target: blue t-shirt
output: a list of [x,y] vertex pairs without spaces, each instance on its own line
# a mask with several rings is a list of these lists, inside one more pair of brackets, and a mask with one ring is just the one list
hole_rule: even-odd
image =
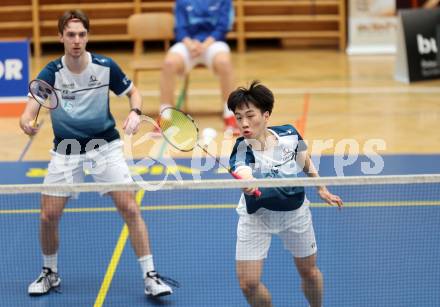
[[88,143],[92,140],[102,140],[106,142],[110,142],[120,137],[115,127],[115,120],[110,112],[109,103],[109,89],[117,95],[124,95],[132,89],[132,83],[112,59],[94,54],[88,53],[89,61],[87,68],[79,74],[71,73],[65,64],[64,56],[49,63],[40,73],[37,78],[45,81],[54,87],[60,100],[57,108],[51,111],[51,116],[54,135],[54,150],[62,154],[75,154],[84,153],[88,144],[87,150],[93,149],[93,142]]
[[[265,151],[257,150],[256,145],[242,137],[237,139],[230,157],[230,167],[233,172],[242,167],[251,167],[254,178],[294,178],[302,170],[298,168],[296,161],[298,152],[305,151],[307,147],[297,130],[291,125],[269,127],[268,129],[277,139],[277,143],[274,147]],[[247,213],[251,214],[255,212],[260,208],[264,208],[274,211],[290,211],[295,210],[302,206],[305,198],[304,187],[278,187],[276,188],[261,188],[261,197],[257,198],[252,195],[243,194],[240,200],[238,211],[242,211],[246,208]]]
[[227,32],[230,30],[233,17],[233,9],[231,0],[177,0],[175,6],[175,35],[176,41],[182,41],[186,36],[203,42],[207,37],[211,36],[218,41],[225,41]]

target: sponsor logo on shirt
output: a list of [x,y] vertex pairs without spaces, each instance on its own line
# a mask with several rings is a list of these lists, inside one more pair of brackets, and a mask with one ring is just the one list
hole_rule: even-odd
[[62,92],[62,99],[65,100],[76,100],[75,95],[72,94],[69,90],[65,89],[63,89]]
[[284,136],[293,134],[293,130],[291,129],[289,129],[284,132],[279,133],[279,136]]
[[88,86],[91,87],[97,86],[101,85],[101,83],[97,78],[95,75],[91,75],[89,79]]
[[70,89],[70,90],[74,89],[74,83],[62,83],[61,86],[63,89]]
[[219,3],[215,3],[217,4],[210,5],[208,8],[209,11],[217,11],[219,8],[220,4]]
[[289,148],[285,147],[284,147],[282,151],[282,161],[285,162],[293,159],[294,153],[294,151]]

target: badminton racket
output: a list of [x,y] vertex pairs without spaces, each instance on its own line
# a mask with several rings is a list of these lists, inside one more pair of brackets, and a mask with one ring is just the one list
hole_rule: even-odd
[[36,127],[39,114],[42,107],[49,109],[57,109],[59,102],[59,98],[54,88],[46,82],[40,79],[33,79],[29,84],[29,91],[32,97],[39,103],[39,107],[35,118],[33,122],[33,126]]
[[[164,138],[169,144],[178,150],[184,152],[192,151],[196,147],[198,147],[215,160],[219,166],[225,169],[236,179],[244,179],[234,172],[206,149],[207,146],[203,146],[199,145],[199,130],[197,125],[191,116],[173,107],[167,107],[162,110],[158,119],[157,123]],[[253,194],[257,197],[261,196],[260,190],[256,189]],[[206,145],[206,137],[205,139],[205,145]]]

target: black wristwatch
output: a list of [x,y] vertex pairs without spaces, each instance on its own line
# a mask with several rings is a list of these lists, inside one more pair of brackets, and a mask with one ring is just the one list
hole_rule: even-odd
[[136,113],[136,114],[140,116],[141,114],[142,116],[142,113],[140,109],[138,108],[133,108],[129,111],[131,112],[132,111]]

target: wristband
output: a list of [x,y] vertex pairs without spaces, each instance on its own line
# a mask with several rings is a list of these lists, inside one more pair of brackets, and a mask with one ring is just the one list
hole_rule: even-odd
[[136,114],[140,116],[141,114],[142,116],[142,113],[140,109],[138,108],[133,108],[129,111],[131,112],[132,111],[136,113]]

